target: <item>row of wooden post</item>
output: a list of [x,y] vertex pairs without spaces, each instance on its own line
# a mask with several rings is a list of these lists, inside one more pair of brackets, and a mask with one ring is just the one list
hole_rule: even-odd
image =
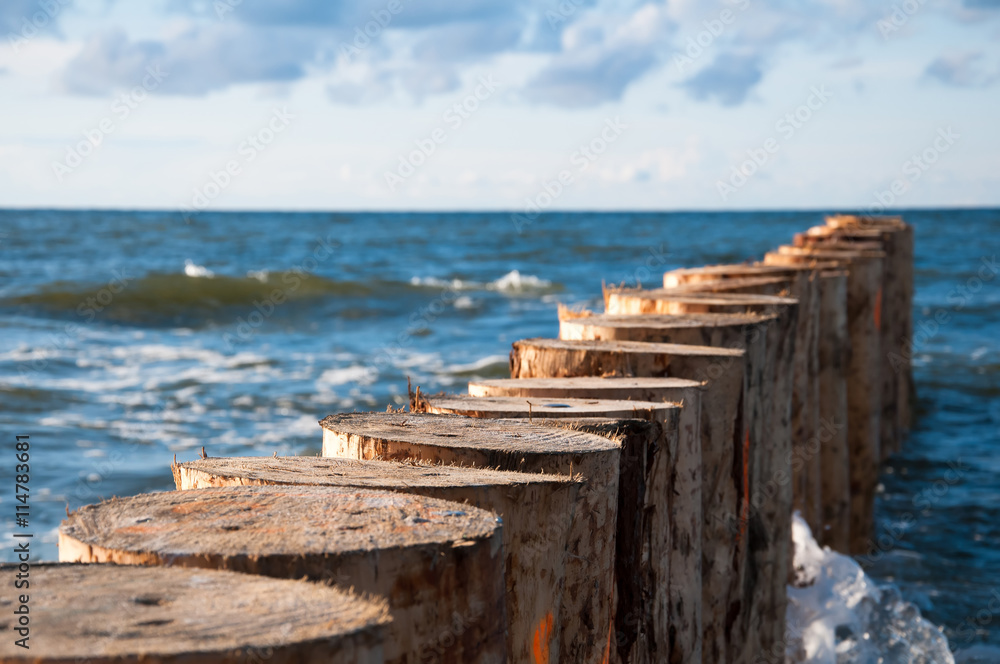
[[[54,565],[46,574],[102,589],[111,599],[87,611],[117,628],[74,632],[32,659],[145,657],[159,661],[248,661],[266,651],[274,661],[634,664],[782,661],[792,510],[799,509],[822,542],[844,552],[862,553],[870,538],[878,463],[906,440],[912,391],[909,356],[913,231],[899,219],[834,216],[755,263],[670,271],[657,290],[606,288],[604,314],[560,310],[560,338],[519,340],[511,351],[511,379],[471,382],[468,395],[412,396],[410,412],[336,414],[323,420],[323,457],[206,459],[173,465],[177,491],[108,501],[75,511],[60,528],[60,561],[191,568],[140,578],[137,567]],[[55,628],[72,615],[69,592],[36,611]],[[185,633],[179,615],[206,615],[203,586],[218,594],[205,628]],[[293,615],[298,628],[276,635],[275,621]],[[129,601],[143,608],[121,615]]]

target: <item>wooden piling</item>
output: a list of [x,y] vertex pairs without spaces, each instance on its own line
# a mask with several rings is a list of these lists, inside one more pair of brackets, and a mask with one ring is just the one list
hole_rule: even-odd
[[[510,420],[485,420],[454,416],[406,413],[355,413],[329,416],[323,422],[323,456],[360,459],[410,460],[524,472],[539,472],[581,476],[585,479],[570,530],[563,598],[557,615],[553,610],[553,624],[561,628],[552,636],[559,639],[560,661],[600,664],[610,657],[614,550],[620,456],[620,445],[603,437]],[[523,509],[532,510],[533,505],[523,505]]]
[[[559,662],[558,643],[545,638],[559,629],[554,623],[560,605],[569,535],[581,482],[564,475],[499,471],[443,465],[316,457],[236,457],[199,460],[173,465],[176,488],[182,490],[213,487],[255,485],[307,485],[396,491],[467,504],[494,512],[503,519],[508,640],[508,658],[513,663],[534,661],[536,652],[553,664]],[[539,625],[547,625],[540,633]]]
[[851,346],[850,363],[848,367],[848,419],[847,424],[851,462],[851,542],[850,553],[857,554],[866,550],[873,531],[873,506],[880,458],[881,362],[879,326],[881,318],[881,289],[884,253],[880,251],[824,251],[816,249],[785,246],[764,256],[767,264],[803,263],[816,260],[839,261],[848,271],[848,327]]
[[[0,662],[50,664],[85,661],[100,664],[143,662],[170,664],[252,664],[256,662],[319,664],[381,664],[389,617],[383,601],[367,600],[320,584],[257,577],[222,571],[151,567],[32,563],[30,571],[31,590],[20,591],[30,597],[30,637],[27,650],[15,645],[17,621],[7,600],[1,623],[4,638],[0,644]],[[0,576],[12,579],[19,568],[14,564],[0,565]]]
[[848,272],[841,270],[823,270],[819,275],[821,319],[822,323],[819,338],[819,404],[820,428],[818,435],[822,465],[821,482],[822,525],[815,533],[818,542],[836,551],[845,552],[850,550],[850,506],[851,498],[848,420],[847,374],[850,363],[850,342],[848,324]]
[[753,426],[747,395],[747,375],[757,367],[748,368],[745,350],[623,341],[580,341],[533,339],[514,342],[511,357],[512,378],[538,378],[599,376],[676,377],[707,382],[702,401],[702,580],[703,660],[722,662],[734,661],[730,651],[747,643],[753,595],[757,592],[758,571],[747,568],[757,560],[749,555],[750,548],[763,545],[765,534],[760,515],[750,510],[750,480]]
[[[753,314],[603,315],[565,319],[560,322],[560,336],[565,339],[637,341],[684,344],[741,349],[747,352],[748,377],[747,382],[747,410],[752,440],[761,442],[750,447],[750,509],[760,515],[766,537],[751,549],[760,578],[748,629],[761,637],[759,643],[752,639],[748,647],[768,650],[783,637],[783,621],[770,621],[766,615],[783,615],[791,531],[792,492],[786,488],[790,478],[806,486],[809,479],[819,485],[819,474],[792,473],[793,439],[787,421],[792,396],[794,348],[785,341],[795,338],[797,319],[787,310],[778,314]],[[818,488],[815,502],[818,510]]]
[[802,515],[814,532],[820,532],[822,523],[821,469],[820,451],[809,451],[812,442],[817,440],[820,428],[819,359],[820,302],[817,275],[812,266],[800,266],[800,269],[751,266],[736,266],[731,273],[723,271],[725,266],[715,266],[700,273],[697,269],[669,272],[664,275],[664,287],[683,288],[711,287],[716,292],[725,292],[724,284],[753,281],[753,275],[767,274],[767,279],[782,286],[782,290],[776,292],[774,286],[761,289],[760,294],[780,294],[790,296],[799,302],[797,324],[793,332],[795,336],[794,386],[791,397],[791,434],[796,453],[793,462],[793,505]]
[[[494,514],[465,505],[410,494],[325,487],[247,486],[145,494],[83,507],[65,519],[59,533],[60,561],[214,568],[281,578],[322,580],[387,599],[392,617],[384,645],[386,661],[409,664],[424,661],[427,652],[435,652],[440,661],[458,664],[466,662],[497,663],[506,661],[503,551],[499,521]],[[460,618],[461,630],[452,624]]]
[[[532,422],[545,421],[608,437],[621,444],[621,453],[615,550],[615,609],[613,661],[629,664],[662,661],[685,661],[701,654],[696,648],[700,631],[701,580],[683,572],[696,565],[701,553],[684,527],[700,514],[700,499],[685,501],[675,496],[674,478],[678,462],[678,424],[681,407],[670,403],[584,399],[527,399],[516,397],[430,396],[422,405],[426,412],[492,419],[530,418]],[[676,572],[671,567],[671,551],[686,555]]]
[[[794,435],[804,453],[794,463],[805,465],[811,479],[806,485],[804,476],[796,483],[796,508],[801,510],[821,543],[842,551],[848,550],[849,520],[845,502],[850,500],[846,420],[846,366],[850,343],[842,326],[846,324],[846,293],[841,294],[836,283],[828,290],[825,285],[828,274],[836,280],[836,273],[829,273],[840,264],[833,262],[812,261],[794,265],[740,264],[711,266],[673,270],[664,274],[664,288],[670,288],[685,284],[760,276],[783,277],[791,280],[790,295],[800,301],[800,324],[797,330],[796,350],[807,349],[808,364],[798,361],[792,414]],[[809,496],[821,509],[805,510],[802,498]],[[818,454],[812,451],[815,447],[821,448]]]
[[867,226],[854,225],[840,226],[818,226],[796,235],[795,246],[812,247],[823,249],[877,249],[885,252],[883,276],[883,310],[881,334],[883,390],[882,394],[881,443],[883,458],[900,450],[909,430],[911,382],[909,353],[904,340],[912,338],[912,280],[913,244],[912,229],[904,224]]

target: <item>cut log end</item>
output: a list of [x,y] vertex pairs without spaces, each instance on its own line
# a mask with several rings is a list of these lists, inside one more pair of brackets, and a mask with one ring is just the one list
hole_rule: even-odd
[[[359,598],[325,585],[244,575],[224,571],[102,565],[45,564],[32,566],[31,581],[37,592],[31,592],[31,625],[33,632],[29,651],[14,646],[16,621],[7,610],[0,622],[6,637],[0,645],[0,662],[49,662],[88,661],[92,662],[149,661],[169,663],[252,662],[254,656],[281,662],[328,662],[343,663],[382,661],[382,643],[389,620],[384,601]],[[3,565],[0,572],[6,577],[16,572],[16,565]]]

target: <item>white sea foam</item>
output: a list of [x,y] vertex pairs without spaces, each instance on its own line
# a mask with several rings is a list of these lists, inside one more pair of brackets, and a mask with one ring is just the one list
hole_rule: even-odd
[[520,294],[549,289],[554,285],[551,281],[532,275],[522,275],[516,268],[493,281],[486,283],[456,279],[447,280],[434,277],[412,277],[410,281],[411,285],[449,289],[455,291],[493,291],[508,294]]
[[192,260],[188,259],[185,262],[184,272],[188,277],[197,278],[211,278],[216,275],[210,270],[202,266],[195,264]]
[[806,662],[813,664],[953,664],[955,660],[941,631],[921,616],[918,608],[902,599],[895,586],[875,584],[852,558],[820,547],[814,539],[807,524],[796,513],[793,524],[794,556],[796,583],[788,588],[789,603],[787,613],[786,662]]

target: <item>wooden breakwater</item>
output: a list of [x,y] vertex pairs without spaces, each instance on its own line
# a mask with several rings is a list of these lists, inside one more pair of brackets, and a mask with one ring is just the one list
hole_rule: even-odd
[[[123,498],[83,508],[68,517],[60,532],[60,560],[95,565],[55,565],[45,573],[94,597],[109,597],[94,615],[121,630],[73,630],[73,592],[36,594],[50,629],[68,635],[32,660],[143,658],[159,661],[268,661],[654,664],[782,661],[792,510],[800,510],[822,543],[846,553],[861,553],[870,538],[878,463],[906,442],[913,389],[905,345],[911,334],[913,233],[900,219],[839,216],[797,235],[756,263],[673,270],[656,290],[605,287],[605,313],[560,311],[560,339],[526,339],[513,344],[510,379],[473,382],[467,395],[412,396],[410,412],[336,414],[322,421],[323,458],[210,458],[173,465],[177,492]],[[212,617],[182,622],[173,615],[200,611]],[[105,563],[141,566],[159,579]],[[0,661],[24,661],[3,644]],[[297,629],[275,630],[280,620],[293,621]],[[168,587],[168,598],[142,588]]]

